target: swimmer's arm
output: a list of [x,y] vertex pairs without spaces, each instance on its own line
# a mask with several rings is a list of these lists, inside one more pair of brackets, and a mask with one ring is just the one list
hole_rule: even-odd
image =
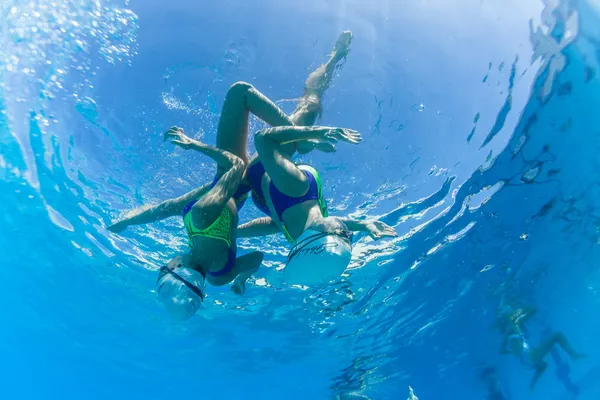
[[172,144],[174,144],[186,150],[191,149],[203,153],[215,161],[218,165],[220,167],[227,170],[233,167],[243,160],[231,153],[221,149],[190,138],[184,134],[183,129],[176,127],[171,127],[164,135],[164,140],[170,140]]
[[397,235],[394,229],[386,224],[380,221],[374,220],[356,220],[349,218],[338,218],[350,231],[355,232],[364,232],[368,233],[370,237],[376,240],[386,237],[396,237]]
[[334,143],[339,140],[346,141],[357,144],[360,140],[360,136],[357,132],[343,128],[320,126],[281,126],[264,129],[257,132],[255,136],[260,137],[268,138],[282,145],[288,144],[301,141],[318,141],[327,138]]
[[108,228],[108,230],[115,233],[120,233],[128,227],[134,225],[139,225],[151,223],[159,221],[182,213],[185,204],[182,205],[173,200],[168,200],[158,205],[139,210],[133,211],[132,214],[117,222],[112,224]]
[[280,127],[274,127],[261,130],[256,133],[256,135],[267,136],[271,139],[281,144],[285,144],[307,140],[314,140],[321,137],[331,129],[330,127],[312,126],[282,126]]
[[210,185],[205,185],[177,198],[166,200],[156,206],[147,206],[130,212],[128,216],[117,222],[110,225],[107,230],[116,233],[120,233],[128,227],[134,225],[139,225],[151,223],[175,216],[182,215],[183,211],[188,203],[193,200],[201,197],[210,189]]
[[237,237],[251,237],[266,236],[275,234],[280,233],[280,229],[270,217],[264,217],[255,219],[249,222],[238,226],[237,233]]

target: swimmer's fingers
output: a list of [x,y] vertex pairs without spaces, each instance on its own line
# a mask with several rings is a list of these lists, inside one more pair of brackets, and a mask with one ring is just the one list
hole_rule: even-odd
[[183,135],[185,136],[183,129],[179,127],[175,126],[174,126],[170,128],[164,133],[164,141],[166,141],[171,138],[177,138]]
[[398,236],[396,232],[393,228],[387,228],[381,233],[381,237],[396,237]]
[[380,221],[376,221],[377,226],[380,231],[382,237],[395,237],[398,235],[397,234],[394,228]]
[[348,129],[344,129],[344,132],[346,140],[350,143],[354,144],[358,144],[362,139],[360,133],[354,130]]
[[331,136],[335,137],[335,139],[347,142],[353,144],[358,144],[362,140],[360,134],[356,131],[351,129],[343,128],[336,128],[331,131]]
[[192,139],[185,135],[183,129],[176,127],[171,127],[164,135],[164,141],[170,140],[171,143],[176,145],[185,149],[189,149],[193,143]]
[[384,223],[380,221],[374,221],[368,224],[368,228],[370,236],[375,240],[380,239],[386,237],[396,237],[397,234],[393,228]]

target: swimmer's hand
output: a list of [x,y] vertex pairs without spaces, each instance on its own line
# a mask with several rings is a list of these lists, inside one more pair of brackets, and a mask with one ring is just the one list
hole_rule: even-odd
[[376,221],[367,221],[365,227],[371,238],[375,240],[381,239],[385,237],[396,237],[397,235],[396,231],[391,227],[383,222],[375,220]]
[[357,131],[351,129],[343,128],[331,128],[324,130],[322,136],[314,140],[314,141],[318,143],[317,149],[324,152],[336,152],[335,145],[338,141],[342,141],[347,142],[353,144],[358,144],[362,139],[360,135]]
[[167,130],[164,135],[164,141],[170,140],[171,143],[184,149],[187,150],[191,148],[196,141],[185,135],[183,129],[179,127],[173,126]]

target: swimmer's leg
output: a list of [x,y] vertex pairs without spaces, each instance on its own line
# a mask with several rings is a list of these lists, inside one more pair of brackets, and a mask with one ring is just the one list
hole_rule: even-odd
[[[290,158],[283,148],[285,144],[310,140],[317,141],[328,146],[328,152],[335,152],[335,147],[330,140],[333,136],[338,135],[335,140],[341,140],[357,145],[361,139],[358,133],[349,129],[316,126],[316,127],[288,126],[264,129],[255,134],[255,143],[258,153],[267,173],[275,187],[284,194],[291,197],[302,197],[309,189],[309,181],[304,173]],[[268,188],[263,187],[263,191],[267,192]]]
[[543,341],[541,345],[536,349],[535,354],[536,358],[543,360],[547,354],[551,352],[553,347],[557,344],[574,360],[577,360],[585,357],[585,355],[575,351],[568,342],[564,334],[558,332],[555,333],[547,339]]
[[243,295],[245,291],[245,283],[259,268],[263,260],[264,256],[263,252],[256,251],[251,253],[241,256],[236,259],[236,263],[234,267],[229,273],[222,276],[215,277],[208,275],[207,279],[210,284],[214,286],[221,286],[232,282],[231,290],[236,294]]
[[304,92],[296,108],[292,114],[291,118],[295,125],[304,126],[313,126],[321,113],[321,100],[324,93],[331,85],[335,70],[341,60],[343,60],[348,53],[350,44],[352,39],[352,33],[349,31],[344,31],[339,37],[328,61],[320,66],[310,74],[305,83]]
[[[300,197],[307,193],[309,189],[309,182],[305,175],[291,159],[291,155],[286,151],[285,146],[278,140],[274,140],[267,130],[260,130],[255,136],[255,144],[258,155],[271,181],[279,191],[288,196],[295,197]],[[292,127],[296,129],[312,129],[307,127]],[[263,192],[267,193],[265,186],[265,182],[263,179]],[[292,129],[290,132],[290,137],[292,137]]]
[[536,365],[535,374],[530,385],[529,390],[533,390],[537,382],[547,369],[548,365],[546,362],[542,361],[540,364]]
[[[272,126],[277,126],[294,125],[289,117],[270,100],[251,85],[244,82],[236,82],[228,90],[221,114],[218,127],[216,146],[219,148],[234,154],[242,159],[247,166],[248,162],[247,143],[248,131],[248,123],[249,113],[252,113],[267,123]],[[219,168],[218,176],[223,173],[223,169]]]
[[[307,126],[313,126],[320,115],[322,111],[321,100],[324,93],[331,85],[334,72],[338,64],[348,53],[353,34],[349,31],[344,31],[339,37],[328,61],[320,66],[310,74],[305,83],[304,92],[297,105],[293,113],[289,117],[292,124],[286,125]],[[305,141],[281,146],[282,152],[291,156],[297,151],[303,154],[310,152],[315,148],[322,150],[322,146],[310,141]],[[252,160],[256,159],[258,155],[253,155]],[[271,124],[273,127],[278,125]]]

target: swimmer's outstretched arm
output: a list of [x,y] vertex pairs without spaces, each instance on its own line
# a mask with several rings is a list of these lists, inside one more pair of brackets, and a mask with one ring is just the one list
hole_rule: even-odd
[[[281,145],[302,141],[313,141],[330,145],[330,151],[335,151],[333,144],[339,141],[344,141],[355,144],[361,141],[360,133],[351,129],[334,127],[314,126],[282,126],[278,127],[264,129],[256,133],[256,137],[262,140],[268,139]],[[322,151],[328,151],[325,149],[321,148]]]
[[199,196],[210,189],[209,185],[205,185],[200,188],[193,191],[179,198],[166,200],[158,205],[149,207],[147,206],[135,211],[130,215],[115,223],[109,226],[108,230],[115,233],[120,233],[128,227],[134,225],[141,225],[156,222],[171,217],[182,214],[185,206],[194,195]]
[[[172,143],[185,149],[192,149],[201,152],[214,160],[220,166],[228,171],[221,180],[223,184],[222,192],[224,192],[223,196],[227,198],[232,197],[228,194],[233,193],[237,188],[245,167],[243,161],[238,157],[226,151],[200,142],[189,138],[183,132],[182,128],[172,127],[165,134],[165,140],[170,139]],[[191,200],[200,198],[211,189],[210,185],[204,185],[179,197],[174,199],[167,200],[156,206],[143,209],[135,212],[131,215],[109,226],[108,229],[113,232],[117,233],[121,232],[129,226],[145,224],[156,222],[164,219],[182,214],[185,207]]]
[[272,217],[261,217],[263,218],[258,218],[243,224],[239,225],[237,231],[237,237],[241,237],[241,238],[265,236],[276,234],[282,232],[279,228],[271,218]]
[[396,231],[391,227],[383,222],[375,220],[365,221],[361,221],[348,218],[338,218],[350,231],[357,232],[365,232],[369,234],[369,236],[375,240],[380,239],[386,237],[396,237],[397,235]]

